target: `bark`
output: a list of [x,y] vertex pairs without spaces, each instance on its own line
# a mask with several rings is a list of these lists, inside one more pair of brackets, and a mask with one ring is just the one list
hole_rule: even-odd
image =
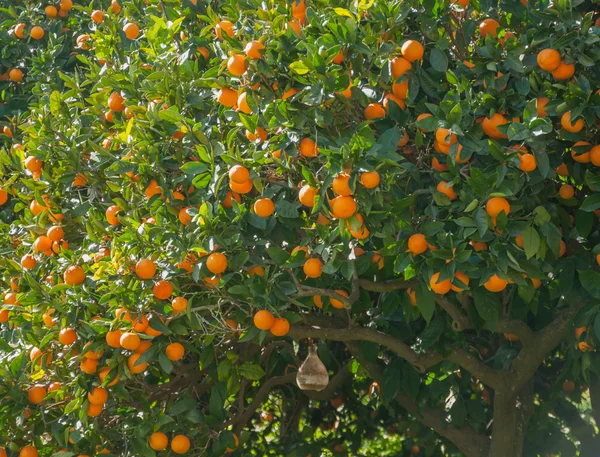
[[517,403],[517,395],[506,390],[501,391],[496,391],[494,397],[494,408],[492,430],[492,438],[490,452],[490,457],[511,457],[515,455],[515,441],[517,429],[517,418],[518,414]]

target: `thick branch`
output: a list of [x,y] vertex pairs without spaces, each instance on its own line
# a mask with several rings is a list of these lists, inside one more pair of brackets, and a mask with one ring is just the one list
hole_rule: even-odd
[[[297,289],[297,293],[295,294],[295,298],[309,297],[320,296],[326,296],[330,298],[333,298],[343,303],[345,307],[351,305],[350,297],[346,297],[336,292],[336,290],[330,289],[318,288],[304,285],[300,283],[292,272],[290,272],[291,279]],[[355,296],[354,301],[358,298],[358,293],[354,294],[354,285],[353,290],[352,296]]]
[[365,290],[373,292],[389,292],[397,290],[406,289],[413,287],[416,287],[420,282],[416,279],[407,280],[401,279],[395,279],[386,281],[378,282],[374,282],[369,280],[363,279],[359,279],[358,282],[359,286]]

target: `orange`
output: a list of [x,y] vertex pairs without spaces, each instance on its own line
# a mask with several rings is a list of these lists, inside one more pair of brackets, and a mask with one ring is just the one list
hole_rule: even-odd
[[274,321],[269,330],[275,336],[282,337],[286,335],[289,331],[290,325],[287,319],[283,318],[275,318]]
[[63,278],[66,284],[71,285],[78,285],[84,282],[86,276],[84,270],[80,266],[74,265],[67,268],[64,273]]
[[234,192],[228,191],[226,195],[221,204],[224,208],[230,208],[233,206],[232,201],[234,200],[238,202],[236,203],[241,203],[241,198],[238,194]]
[[148,317],[142,315],[138,318],[140,319],[135,319],[131,321],[134,330],[139,333],[144,332],[147,328],[149,324],[149,320]]
[[356,213],[357,207],[356,201],[350,196],[345,196],[341,195],[333,199],[330,201],[333,217],[339,219],[345,219],[350,217]]
[[38,159],[38,158],[34,156],[30,156],[25,159],[24,164],[27,169],[33,173],[35,172],[39,172],[42,170],[43,162]]
[[156,180],[152,179],[147,187],[144,192],[145,196],[149,200],[155,195],[162,195],[162,190],[156,181]]
[[553,71],[558,68],[562,61],[559,51],[552,49],[544,49],[538,53],[537,58],[537,62],[539,66],[542,70],[549,71]]
[[154,262],[150,259],[142,259],[136,263],[135,268],[135,272],[139,279],[151,279],[155,275],[156,271],[156,266]]
[[183,435],[176,435],[171,442],[171,448],[174,453],[178,454],[182,454],[187,453],[191,446],[190,439]]
[[21,39],[25,38],[24,32],[25,30],[25,25],[24,23],[20,23],[15,26],[14,33],[17,38]]
[[428,246],[425,235],[416,233],[410,236],[408,240],[408,250],[414,255],[418,255],[424,253],[428,248]]
[[118,329],[114,331],[108,331],[106,335],[105,334],[105,339],[107,343],[110,347],[117,348],[121,348],[120,341],[122,334],[122,332]]
[[63,385],[59,382],[53,382],[49,385],[48,389],[48,393],[50,393],[59,390],[62,386]]
[[33,404],[40,404],[43,400],[47,393],[46,388],[39,384],[32,386],[28,391],[28,400]]
[[[459,271],[455,273],[454,278],[457,279],[461,282],[468,286],[469,284],[470,279],[464,273]],[[462,292],[464,289],[460,287],[453,284],[452,283],[451,288],[451,289],[456,292]]]
[[120,206],[115,205],[113,205],[106,209],[105,215],[107,221],[110,225],[115,226],[120,225],[120,222],[117,216],[117,215],[121,210]]
[[359,227],[357,231],[352,229],[352,225],[350,219],[346,219],[346,225],[351,234],[354,238],[362,240],[368,237],[370,233],[368,229],[365,225],[363,216],[360,214],[356,214],[355,216],[359,222]]
[[113,92],[109,97],[107,102],[108,108],[114,112],[122,112],[125,108],[124,102],[124,98],[117,92]]
[[339,51],[332,60],[333,63],[338,65],[342,63],[344,60],[344,55],[342,50],[340,49]]
[[[591,160],[591,153],[592,149],[584,148],[589,150],[581,152],[581,147],[586,146],[591,146],[590,143],[583,141],[579,141],[573,145],[573,147],[571,150],[571,155],[573,159],[577,162],[584,163],[589,163]],[[575,149],[576,147],[579,151]]]
[[161,280],[156,282],[153,286],[153,293],[155,297],[160,300],[168,299],[173,293],[173,288],[170,282],[166,280]]
[[108,393],[106,389],[102,387],[93,387],[92,391],[88,393],[87,398],[88,396],[88,400],[91,404],[98,405],[103,405],[108,399]]
[[19,457],[38,457],[38,453],[37,449],[33,446],[31,445],[27,445],[22,448],[19,454]]
[[489,34],[494,37],[497,37],[497,31],[499,27],[500,29],[500,24],[494,19],[489,18],[482,21],[479,25],[479,31],[482,38],[485,38]]
[[[337,309],[343,309],[345,304],[341,301],[334,298],[330,298],[330,302],[333,307]],[[335,292],[347,298],[349,297],[349,293],[344,290],[335,290]]]
[[33,256],[29,254],[25,254],[21,259],[21,265],[24,269],[29,270],[34,269],[37,263],[37,262]]
[[190,224],[192,220],[192,216],[188,213],[188,209],[192,208],[190,207],[184,207],[179,210],[178,214],[178,218],[181,223],[186,226]]
[[100,358],[102,356],[103,350],[102,348],[96,351],[92,351],[89,347],[93,344],[89,342],[84,345],[83,350],[83,357],[84,357],[88,359],[96,360]]
[[295,20],[287,22],[286,27],[286,29],[291,29],[296,35],[300,36],[301,34],[301,25],[298,21]]
[[234,193],[241,194],[246,194],[252,191],[253,185],[252,181],[250,180],[249,180],[241,184],[233,181],[230,181],[229,185],[231,189]]
[[228,263],[226,255],[216,252],[209,255],[206,261],[206,266],[209,271],[214,274],[218,274],[222,273],[226,270]]
[[450,183],[450,184],[445,181],[441,181],[436,187],[437,191],[445,195],[452,201],[456,199],[458,195],[454,192],[453,187],[454,183]]
[[123,27],[123,31],[128,39],[132,40],[136,39],[139,35],[139,28],[136,24],[132,23],[128,23]]
[[389,109],[390,104],[389,106],[390,101],[393,101],[397,106],[403,110],[407,109],[406,108],[406,104],[404,100],[390,93],[386,93],[384,97],[383,102],[383,106],[385,109]]
[[139,346],[141,341],[139,336],[135,333],[129,332],[124,332],[120,338],[119,343],[121,347],[127,350],[135,351]]
[[47,237],[52,241],[61,241],[64,237],[64,230],[59,226],[54,226],[47,230]]
[[156,451],[161,451],[166,449],[168,445],[168,439],[167,435],[161,432],[154,432],[150,437],[149,444],[152,449]]
[[85,358],[80,364],[80,367],[81,371],[87,374],[92,374],[96,373],[98,362],[97,360],[93,359],[89,359]]
[[[138,354],[142,354],[152,346],[151,342],[147,340],[142,340],[139,346],[134,352]],[[149,331],[150,327],[148,327],[145,332],[148,336],[148,329]],[[150,336],[155,336],[153,335],[149,335]]]
[[520,234],[515,237],[515,242],[517,245],[519,247],[523,249],[524,247],[523,237],[522,234]]
[[313,301],[316,307],[321,309],[323,306],[323,304],[321,296],[317,296],[319,295],[313,297]]
[[51,248],[52,244],[52,240],[46,236],[42,235],[37,238],[33,244],[33,247],[34,251],[39,252],[43,252],[47,251]]
[[493,292],[499,292],[505,289],[507,285],[507,281],[498,277],[495,273],[484,283],[484,286],[488,291]]
[[408,79],[400,83],[394,83],[392,86],[392,91],[395,96],[402,100],[406,100],[408,93]]
[[352,194],[352,191],[349,186],[350,175],[346,173],[340,173],[333,179],[332,184],[332,188],[335,194],[340,195],[348,196]]
[[422,45],[418,41],[414,40],[407,40],[403,45],[401,49],[402,56],[411,63],[417,60],[422,60],[424,53],[424,49]]
[[67,11],[71,10],[73,4],[72,0],[61,0],[60,3],[60,9]]
[[380,182],[380,174],[376,171],[371,171],[369,172],[364,172],[361,174],[360,181],[363,186],[368,189],[374,188],[378,186]]
[[61,344],[65,345],[69,345],[73,344],[76,340],[77,339],[77,335],[74,329],[70,328],[64,328],[59,332],[59,336],[58,338]]
[[248,272],[250,277],[259,276],[264,277],[265,273],[265,268],[259,265],[255,265],[248,269]]
[[447,165],[445,164],[440,163],[436,157],[433,157],[432,160],[432,168],[437,171],[440,172],[447,171],[448,169]]
[[247,69],[246,61],[244,56],[240,54],[237,54],[230,57],[227,63],[227,68],[232,75],[237,76],[241,76],[246,73]]
[[19,69],[15,69],[17,68],[10,70],[9,75],[10,80],[14,82],[20,82],[23,78],[23,72]]
[[560,197],[566,200],[571,199],[574,195],[575,192],[573,187],[571,185],[565,184],[560,187],[559,192]]
[[441,145],[445,145],[449,146],[457,142],[457,138],[456,134],[452,134],[449,129],[443,128],[438,128],[435,134],[437,142]]
[[323,264],[321,260],[317,258],[311,258],[306,260],[303,266],[303,270],[305,274],[308,278],[317,278],[321,276],[322,272]]
[[104,406],[100,405],[89,404],[87,413],[89,417],[96,417],[100,415],[103,411],[103,407]]
[[299,147],[299,151],[302,156],[307,157],[316,157],[319,153],[318,147],[314,141],[309,138],[303,138],[300,143]]
[[537,113],[538,117],[547,117],[548,113],[546,109],[546,106],[550,100],[546,97],[539,97],[536,99],[536,103]]
[[234,25],[231,21],[227,20],[221,20],[215,27],[215,32],[218,38],[222,40],[223,40],[223,31],[227,36],[232,37],[234,36]]
[[136,363],[141,356],[142,355],[138,353],[134,353],[128,358],[127,363],[129,369],[132,374],[138,374],[143,372],[147,369],[148,365],[147,361],[142,363],[136,364]]
[[222,105],[228,107],[232,107],[237,104],[238,99],[238,95],[236,91],[230,88],[221,88],[217,94],[217,101]]
[[442,295],[448,293],[451,289],[452,284],[449,278],[438,283],[440,273],[434,273],[430,279],[429,284],[432,290],[436,293]]
[[234,165],[229,171],[229,179],[236,183],[243,184],[247,182],[250,178],[250,174],[248,170],[244,166],[240,165]]
[[318,189],[310,186],[311,185],[305,185],[300,189],[299,194],[299,201],[305,206],[309,207],[313,207],[315,202],[315,198],[318,192]]
[[590,160],[595,166],[600,166],[600,145],[597,145],[592,148],[589,152]]
[[263,143],[268,138],[268,134],[266,130],[261,127],[256,127],[256,128],[255,132],[252,132],[248,130],[247,129],[245,134],[247,139],[252,142],[254,142],[258,140],[259,143]]
[[104,15],[103,11],[99,10],[94,10],[91,15],[91,19],[92,19],[94,23],[99,24],[103,22],[104,16]]
[[572,133],[576,133],[580,131],[584,128],[585,124],[584,119],[580,118],[576,120],[574,125],[571,121],[571,111],[567,111],[562,115],[561,120],[561,124],[563,128],[567,131]]
[[188,306],[188,300],[183,297],[176,297],[172,300],[171,304],[173,311],[178,313],[186,311],[186,310]]
[[377,103],[371,103],[365,108],[364,113],[365,119],[369,120],[381,118],[385,117],[386,113],[385,109],[381,104]]
[[552,76],[557,80],[566,80],[570,78],[574,75],[575,71],[575,63],[570,64],[566,64],[562,61],[559,66],[552,72]]
[[266,218],[273,214],[275,210],[275,205],[270,198],[263,198],[257,200],[254,204],[254,211],[257,216],[261,217]]
[[197,51],[202,55],[205,60],[209,60],[210,54],[208,48],[200,46],[200,47],[197,48]]
[[491,197],[486,204],[486,211],[488,215],[494,219],[503,211],[508,216],[510,212],[510,206],[509,201],[502,197]]
[[165,353],[169,360],[176,361],[180,360],[184,357],[185,351],[184,347],[180,343],[176,342],[168,345],[165,350]]
[[575,329],[575,338],[578,339],[580,338],[583,333],[587,330],[587,327],[579,327]]
[[4,205],[8,200],[8,194],[4,189],[0,189],[0,206]]
[[399,77],[403,75],[413,67],[410,61],[403,57],[395,57],[391,62],[391,68],[392,76],[394,80],[398,79]]
[[300,92],[300,90],[292,87],[285,91],[283,95],[282,96],[282,100],[286,100],[292,97]]
[[531,154],[523,154],[519,156],[519,169],[525,172],[530,172],[534,171],[537,167],[535,156]]
[[482,123],[482,128],[485,134],[489,137],[493,139],[506,139],[509,137],[507,135],[501,132],[496,128],[500,125],[508,124],[510,121],[502,115],[498,113],[494,113],[491,118],[485,117]]
[[275,319],[273,315],[270,311],[266,310],[261,310],[256,312],[253,319],[255,325],[258,329],[263,330],[268,330],[275,324]]
[[35,26],[31,29],[30,34],[31,38],[36,39],[34,40],[39,40],[43,38],[45,33],[43,28],[39,26]]
[[251,59],[260,59],[262,56],[262,52],[265,48],[263,44],[260,41],[255,40],[248,42],[244,49],[245,54]]

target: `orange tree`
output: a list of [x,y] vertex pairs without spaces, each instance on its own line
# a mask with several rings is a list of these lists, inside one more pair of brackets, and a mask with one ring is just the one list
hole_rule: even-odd
[[[103,0],[46,2],[9,0],[0,7],[0,281],[3,289],[0,318],[0,456],[187,455],[317,455],[530,456],[589,456],[599,447],[600,389],[600,337],[599,208],[600,23],[590,1],[531,2],[514,0],[288,1]],[[321,391],[302,391],[295,385],[299,367],[314,342],[331,378]]]

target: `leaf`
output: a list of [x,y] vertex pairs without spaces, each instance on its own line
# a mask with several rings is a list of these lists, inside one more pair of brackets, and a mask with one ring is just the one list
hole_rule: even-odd
[[191,176],[195,176],[204,172],[208,171],[208,167],[203,163],[199,162],[190,161],[181,166],[180,169],[186,174]]
[[276,202],[276,215],[285,218],[289,218],[291,219],[299,217],[299,210],[302,205],[298,202],[291,202],[283,199]]
[[435,344],[443,332],[445,326],[443,318],[436,317],[425,329],[419,336],[420,344],[421,349],[425,350],[429,348]]
[[490,330],[494,331],[497,327],[500,317],[501,306],[498,294],[485,291],[483,288],[473,288],[472,293],[476,310],[482,319],[487,323]]
[[478,231],[480,237],[484,236],[488,229],[488,216],[486,212],[483,208],[476,209],[475,215],[475,221]]
[[346,9],[339,7],[337,7],[333,9],[336,14],[340,16],[344,16],[354,19],[354,17],[351,12]]
[[290,256],[285,250],[276,246],[271,246],[266,249],[269,256],[278,266],[283,265],[287,261]]
[[467,410],[465,404],[460,398],[455,401],[450,410],[450,414],[452,419],[452,424],[458,428],[463,427],[466,421],[467,415]]
[[54,116],[59,116],[60,112],[61,100],[61,95],[59,91],[53,91],[50,96],[50,101],[49,105],[51,113]]
[[580,270],[578,272],[580,281],[583,287],[593,298],[600,299],[600,273],[590,270]]
[[421,313],[424,319],[429,323],[433,315],[435,308],[435,293],[427,288],[426,284],[420,284],[416,289],[416,297],[417,307]]
[[593,326],[595,335],[597,339],[600,339],[600,313],[598,313],[595,318]]
[[535,228],[530,226],[524,231],[522,236],[524,248],[527,259],[529,259],[535,255],[538,251],[540,243],[540,237]]
[[436,71],[445,73],[448,68],[448,58],[443,52],[436,48],[434,48],[430,54],[430,64]]
[[158,360],[161,367],[167,374],[171,373],[173,369],[173,365],[165,353],[161,351],[159,354]]
[[401,380],[404,362],[401,358],[395,358],[387,365],[383,372],[381,387],[381,391],[384,398],[390,403],[399,391],[401,386]]
[[530,138],[531,134],[528,128],[524,124],[512,122],[508,128],[507,133],[509,141],[521,141]]
[[[222,382],[218,382],[212,387],[211,392],[209,403],[209,410],[211,415],[216,417],[220,419],[225,417],[225,409],[224,407],[227,396],[226,385]],[[196,403],[190,402],[192,406]]]
[[290,69],[292,70],[296,73],[300,75],[302,75],[307,74],[310,70],[310,68],[302,61],[296,61],[290,64]]
[[256,364],[250,363],[245,363],[238,368],[239,374],[244,377],[251,380],[258,380],[265,376],[265,372],[262,367]]
[[416,399],[419,393],[420,380],[420,375],[412,365],[405,363],[402,370],[402,376],[401,380],[402,384],[402,388],[408,395],[414,399]]
[[587,197],[586,197],[580,207],[580,210],[588,212],[592,212],[598,209],[600,209],[600,193],[596,193]]

